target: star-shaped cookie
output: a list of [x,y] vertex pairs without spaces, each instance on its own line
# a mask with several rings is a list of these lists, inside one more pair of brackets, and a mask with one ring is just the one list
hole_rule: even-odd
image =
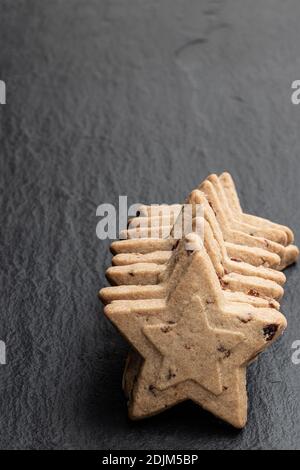
[[220,284],[209,257],[204,248],[191,252],[185,252],[181,249],[182,256],[177,256],[172,270],[177,281],[172,283],[172,288],[165,299],[122,301],[115,301],[105,307],[105,312],[108,317],[144,359],[130,390],[129,415],[135,419],[155,414],[183,400],[190,399],[236,427],[244,427],[247,418],[246,366],[282,332],[286,325],[286,319],[274,309],[259,309],[247,304],[226,302]]

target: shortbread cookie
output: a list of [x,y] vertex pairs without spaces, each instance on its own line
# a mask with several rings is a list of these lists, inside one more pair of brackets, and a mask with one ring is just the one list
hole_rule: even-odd
[[112,257],[112,264],[115,266],[122,266],[139,263],[148,263],[165,264],[169,259],[171,255],[172,251],[157,251],[143,254],[139,253],[121,253]]
[[[261,296],[267,298],[279,300],[283,295],[283,289],[279,284],[272,280],[253,276],[240,274],[233,271],[226,270],[225,264],[218,251],[218,247],[211,235],[209,226],[206,222],[205,234],[204,238],[205,242],[205,247],[211,259],[216,272],[219,278],[220,283],[223,288],[233,291],[240,291],[251,296]],[[137,263],[124,266],[114,266],[107,269],[106,274],[107,278],[112,285],[151,285],[158,284],[167,266],[153,263]]]
[[273,241],[285,246],[288,244],[288,239],[286,231],[280,229],[280,228],[271,226],[252,224],[243,220],[237,219],[235,216],[235,212],[232,212],[222,185],[219,180],[218,176],[215,174],[211,174],[207,179],[213,186],[215,190],[219,203],[222,208],[224,214],[227,219],[230,223],[231,228],[248,234],[252,236],[265,238],[271,241]]
[[[102,288],[99,293],[99,296],[104,304],[107,304],[117,300],[129,300],[156,299],[165,298],[167,294],[166,291],[166,287],[164,283],[161,283],[156,285],[122,285]],[[274,308],[279,310],[280,304],[274,299],[264,297],[246,294],[239,291],[236,292],[228,290],[223,290],[224,296],[228,302],[237,302],[249,304],[259,308]]]
[[[223,173],[219,178],[215,175],[211,175],[199,186],[205,193],[211,206],[214,210],[225,240],[229,254],[235,259],[237,252],[236,245],[247,246],[241,250],[242,260],[257,267],[262,265],[281,270],[296,261],[299,255],[298,247],[289,244],[294,240],[293,232],[287,227],[274,223],[262,218],[243,213],[238,198],[232,178],[228,173]],[[128,231],[121,234],[121,238],[168,238],[169,234],[168,229],[180,212],[181,205],[177,204],[170,206],[165,205],[147,206],[140,206],[140,217],[131,219]],[[160,252],[160,246],[158,242],[157,247]],[[257,249],[262,250],[257,253]],[[266,251],[270,253],[265,255]]]
[[[132,383],[130,414],[131,418],[140,418],[153,415],[185,399],[191,399],[206,409],[237,427],[242,427],[246,424],[247,404],[245,381],[245,367],[260,352],[279,336],[286,324],[284,317],[274,309],[259,309],[246,304],[231,303],[226,301],[209,256],[199,242],[199,250],[191,252],[183,251],[181,241],[173,255],[173,265],[171,277],[176,278],[178,284],[172,284],[166,299],[122,301],[114,301],[105,308],[105,313],[145,360],[136,379]],[[193,238],[197,240],[197,234],[191,234]]]
[[106,276],[111,285],[150,285],[159,283],[159,278],[160,274],[164,272],[166,268],[165,265],[160,265],[153,263],[138,263],[136,264],[131,264],[127,266],[113,266],[108,268],[106,272]]
[[112,254],[135,253],[144,254],[159,251],[170,251],[176,243],[176,240],[168,239],[163,240],[161,239],[153,239],[145,238],[143,239],[120,240],[111,243],[110,247]]
[[251,232],[250,230],[242,231],[243,226],[239,225],[239,230],[235,228],[236,226],[224,211],[224,207],[220,200],[213,184],[206,179],[200,186],[199,188],[205,195],[209,203],[214,211],[220,227],[222,231],[224,239],[227,242],[234,243],[238,245],[244,245],[264,249],[277,254],[280,258],[280,263],[275,267],[278,269],[282,269],[285,264],[286,254],[286,247],[278,242],[256,235],[260,232],[256,231]]
[[[145,360],[137,353],[130,353],[124,375],[123,387],[129,397],[131,418],[138,418],[152,415],[188,397],[235,426],[242,427],[245,421],[245,390],[243,386],[246,364],[250,363],[263,348],[282,332],[285,326],[285,318],[278,312],[279,304],[275,299],[281,299],[285,276],[270,267],[281,269],[295,261],[299,250],[291,244],[295,236],[289,228],[243,213],[232,180],[224,173],[219,178],[212,174],[201,186],[202,192],[195,190],[187,202],[204,206],[204,248],[195,234],[189,236],[198,241],[198,249],[184,249],[184,243],[174,239],[174,221],[180,219],[183,205],[163,206],[140,206],[139,216],[129,220],[128,229],[120,235],[126,239],[112,243],[113,267],[107,270],[107,277],[114,286],[102,289],[100,293],[107,314],[129,340],[136,338],[132,343],[143,356]],[[241,324],[254,326],[254,330],[249,327],[249,336],[259,337],[254,325],[264,325],[260,332],[264,338],[250,340],[245,333],[247,326],[242,332],[236,329],[237,319]],[[243,351],[248,340],[257,351],[241,363],[237,359],[236,351]],[[201,372],[202,357],[208,358],[217,365],[214,369],[215,374]],[[220,333],[226,338],[229,331],[232,343],[228,346],[224,340],[220,348],[213,348],[213,336],[218,345]],[[199,367],[187,359],[190,349],[186,347],[186,336],[193,344],[192,355]],[[201,278],[198,286],[194,276],[205,276],[211,269],[213,282]],[[236,344],[232,338],[243,334],[245,338]],[[176,353],[184,348],[181,360]],[[239,395],[232,398],[234,386]],[[144,346],[153,360],[143,353]],[[234,356],[233,367],[227,367]],[[235,410],[229,418],[230,406]],[[225,376],[226,386],[220,383]],[[139,343],[141,336],[146,345]],[[238,376],[243,380],[234,382]],[[192,334],[198,337],[191,341]],[[233,332],[228,326],[232,322]],[[145,326],[138,330],[144,321]]]
[[[119,254],[129,254],[127,253],[144,254],[160,251],[171,251],[177,240],[167,239],[136,238],[138,239],[119,240],[114,242],[113,241],[110,247],[112,253],[116,255]],[[281,260],[277,254],[266,250],[255,247],[250,247],[226,242],[227,251],[229,256],[232,257],[238,258],[247,263],[252,264],[255,266],[262,266],[273,268],[280,266]]]
[[285,231],[289,245],[285,248],[283,253],[281,256],[281,261],[280,270],[284,269],[288,266],[296,262],[299,256],[299,251],[298,247],[292,244],[294,241],[294,235],[291,229],[288,227],[274,223],[266,219],[249,214],[243,213],[233,179],[229,173],[225,172],[218,177],[222,185],[227,198],[228,203],[232,212],[234,212],[236,218],[244,222],[263,227],[273,227]]
[[[210,239],[210,243],[214,252],[209,255],[216,256],[217,250],[219,250],[218,256],[220,262],[224,268],[225,273],[229,273],[233,272],[247,276],[254,276],[275,281],[282,286],[286,282],[286,278],[284,274],[273,269],[270,269],[264,266],[260,266],[252,265],[252,263],[245,263],[241,258],[229,257],[227,251],[222,232],[217,221],[214,213],[203,193],[195,189],[191,194],[189,198],[190,203],[203,206],[203,212],[206,223],[204,230],[206,233],[206,237]],[[214,238],[215,240],[216,247],[212,247]],[[237,249],[237,254],[240,247],[238,244]]]
[[219,176],[219,180],[222,186],[227,199],[229,208],[235,215],[236,219],[244,223],[263,228],[273,228],[285,232],[287,239],[288,244],[294,243],[294,235],[292,230],[288,227],[272,222],[267,219],[244,213],[241,207],[240,203],[234,182],[231,176],[228,172],[224,172]]
[[[171,225],[157,225],[149,227],[145,226],[146,227],[136,227],[123,230],[120,233],[120,239],[130,240],[131,239],[168,239],[170,236],[170,231],[173,226]],[[136,219],[133,219],[134,223]]]
[[[202,206],[205,217],[211,225],[215,236],[222,245],[223,252],[227,249],[229,253],[229,257],[245,262],[249,265],[276,268],[280,265],[281,260],[278,254],[268,251],[264,248],[252,247],[245,246],[229,242],[224,242],[223,233],[217,220],[215,215],[206,198],[199,190],[194,190],[185,203],[196,205],[196,207]],[[134,246],[137,252],[141,253],[141,251],[146,252],[145,247],[145,240],[151,238],[151,232],[150,228],[137,228],[127,230],[122,233],[123,238],[135,238],[140,241]],[[122,247],[122,242],[114,242],[112,245],[113,252],[121,253],[125,251],[123,247],[128,245],[125,242],[130,240],[125,240]],[[166,245],[166,240],[155,240],[155,243],[149,244],[149,249],[153,252],[154,246],[159,250]],[[171,231],[171,226],[160,226],[160,234],[164,233],[165,238]],[[251,275],[260,275],[259,270],[258,273],[251,272]],[[147,212],[147,206],[144,206],[143,212]],[[244,269],[245,265],[238,268],[236,264],[237,269]],[[148,227],[151,223],[152,217],[150,217]],[[134,241],[131,246],[131,252],[134,245]],[[167,206],[164,206],[164,211],[166,211]],[[141,236],[148,237],[143,239]],[[150,214],[150,205],[148,211]],[[164,223],[162,219],[160,223]]]
[[[270,291],[262,291],[244,283],[239,283],[243,276],[228,275],[228,271],[234,272],[235,268],[237,272],[246,273],[249,277],[243,277],[251,284],[251,274],[255,274],[255,268],[251,265],[244,263],[239,259],[235,258],[231,259],[227,256],[225,244],[214,214],[203,194],[196,190],[192,193],[191,201],[196,204],[203,204],[205,217],[211,224],[220,247],[212,245],[211,248],[207,247],[209,253],[214,261],[216,270],[220,278],[227,272],[227,276],[222,283],[224,289],[224,295],[228,301],[244,303],[248,303],[258,308],[274,308],[279,309],[279,304],[273,298],[262,298],[261,295],[271,294],[275,297],[278,294]],[[165,289],[163,283],[159,286],[123,286],[112,288],[107,288],[102,290],[102,300],[106,303],[114,300],[131,299],[163,298],[165,295]],[[275,278],[278,283],[283,284],[285,281],[285,276],[281,273],[261,266],[256,273],[264,278]],[[147,255],[134,255],[130,253],[128,254],[116,255],[115,259],[119,256],[123,257],[121,264],[134,264],[136,261],[141,262],[145,261]],[[213,244],[212,230],[206,223],[204,231],[206,241],[210,237],[210,243]],[[155,251],[150,254],[154,263],[155,261]],[[238,290],[243,290],[249,294],[238,292]],[[166,254],[166,252],[158,252],[160,257],[162,253]],[[169,259],[171,253],[165,258]],[[252,251],[258,251],[254,247]],[[123,277],[123,283],[127,281]],[[279,298],[282,294],[282,289],[279,295]],[[126,380],[126,372],[123,379]],[[224,257],[223,261],[220,251]],[[162,219],[160,223],[165,223]],[[149,257],[146,261],[150,261]]]
[[[255,268],[251,266],[247,269],[247,265],[244,263],[240,264],[239,262],[230,260],[226,255],[226,248],[223,253],[219,245],[214,236],[208,221],[200,218],[196,218],[192,221],[200,227],[204,228],[203,232],[205,247],[210,257],[221,284],[224,289],[228,289],[234,291],[240,291],[251,296],[261,296],[278,300],[282,298],[283,294],[283,290],[281,286],[278,282],[285,283],[285,277],[282,273],[264,268]],[[166,266],[153,263],[137,263],[124,266],[115,266],[108,268],[106,275],[111,284],[116,285],[141,285],[158,284],[161,276]],[[256,271],[261,275],[261,277],[255,276]],[[247,275],[240,274],[245,271]]]
[[[127,265],[123,263],[109,268],[106,273],[107,277],[115,287],[109,287],[101,290],[100,296],[105,304],[114,300],[161,298],[165,297],[165,290],[164,283],[169,281],[168,277],[173,268],[171,268],[174,258],[172,254],[179,242],[177,239],[172,246],[172,251],[168,252],[168,261],[166,265],[154,263],[153,268],[147,257],[148,263],[143,263],[144,258],[155,253],[133,255],[124,253],[115,256],[124,256],[129,258]],[[281,286],[275,282],[270,282],[270,280],[252,276],[237,275],[233,272],[226,271],[222,262],[221,254],[218,246],[210,246],[212,235],[209,237],[210,230],[208,227],[204,232],[204,242],[207,249],[210,253],[213,249],[217,252],[212,254],[212,258],[214,265],[225,295],[233,301],[247,302],[255,306],[275,308],[279,308],[279,304],[274,299],[274,297],[281,297],[283,292]],[[139,256],[140,263],[131,262],[131,256]],[[275,272],[284,278],[278,281],[285,280],[284,274]],[[243,264],[236,261],[238,265]],[[135,243],[139,244],[138,239]]]

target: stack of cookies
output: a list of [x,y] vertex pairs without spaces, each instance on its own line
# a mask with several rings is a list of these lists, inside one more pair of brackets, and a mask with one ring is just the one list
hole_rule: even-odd
[[[244,427],[247,420],[246,367],[281,335],[286,327],[286,319],[279,310],[286,278],[282,270],[297,260],[300,250],[293,244],[294,234],[289,228],[243,212],[232,178],[227,172],[219,176],[211,175],[195,190],[190,194],[184,204],[147,206],[141,206],[136,218],[130,219],[128,229],[120,235],[121,240],[112,243],[113,266],[107,269],[107,277],[112,286],[101,289],[100,296],[105,305],[105,314],[134,348],[128,356],[123,379],[123,388],[128,399],[129,415],[134,419],[149,417],[187,399],[191,400],[220,418],[238,428]],[[191,224],[186,224],[186,213],[190,214]],[[190,227],[188,231],[181,228],[186,225]]]

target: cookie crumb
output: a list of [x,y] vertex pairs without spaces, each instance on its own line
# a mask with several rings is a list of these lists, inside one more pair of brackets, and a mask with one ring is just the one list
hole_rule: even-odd
[[267,325],[263,330],[263,331],[266,341],[271,341],[274,337],[278,329],[278,325],[276,324],[269,324],[271,325]]
[[231,351],[227,349],[223,346],[221,346],[223,345],[219,346],[217,350],[222,353],[224,354],[224,358],[228,358],[231,354]]
[[161,326],[161,330],[163,333],[167,333],[171,331],[171,327],[169,326],[163,326],[162,328]]
[[250,289],[248,292],[248,295],[256,297],[260,297],[260,296],[259,292],[254,289]]

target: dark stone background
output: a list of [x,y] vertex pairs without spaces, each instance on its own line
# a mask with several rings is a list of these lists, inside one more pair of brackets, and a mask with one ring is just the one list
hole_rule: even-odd
[[300,78],[299,33],[300,2],[296,0],[210,0],[48,0],[0,0],[0,78],[7,83],[7,106],[0,106],[0,177],[1,199],[0,252],[0,338],[7,343],[7,366],[0,366],[0,448],[163,449],[300,449],[300,367],[291,363],[292,342],[300,337],[298,267],[287,270],[288,282],[282,308],[289,320],[289,328],[283,337],[249,369],[249,424],[243,432],[236,432],[189,402],[152,419],[137,423],[128,422],[121,386],[121,377],[127,346],[103,316],[96,292],[105,284],[104,269],[110,263],[109,244],[96,238],[96,207],[103,202],[117,203],[118,195],[128,195],[129,203],[179,202],[209,173],[230,170],[235,177],[244,207],[249,211],[289,225],[299,234],[300,173],[299,152],[300,107],[291,104],[291,82]]

